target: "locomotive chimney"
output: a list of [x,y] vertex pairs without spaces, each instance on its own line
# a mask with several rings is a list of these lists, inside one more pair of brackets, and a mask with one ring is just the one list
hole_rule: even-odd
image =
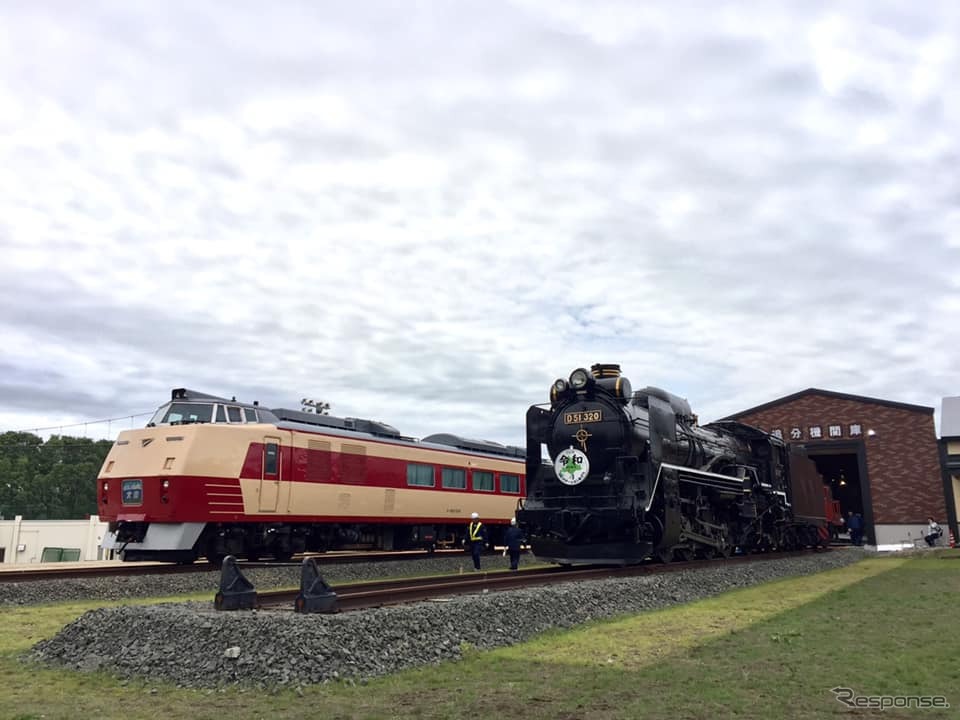
[[621,370],[619,364],[598,364],[593,365],[591,368],[591,373],[595,379],[610,378],[616,378],[621,376]]

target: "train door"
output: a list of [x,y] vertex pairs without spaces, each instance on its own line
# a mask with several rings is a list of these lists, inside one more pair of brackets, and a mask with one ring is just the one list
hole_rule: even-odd
[[259,511],[264,512],[276,512],[282,472],[282,449],[281,438],[274,436],[265,436],[263,442],[262,470],[259,497]]

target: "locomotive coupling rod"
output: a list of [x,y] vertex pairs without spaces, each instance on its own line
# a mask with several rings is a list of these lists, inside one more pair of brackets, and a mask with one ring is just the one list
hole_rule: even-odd
[[300,591],[295,600],[294,608],[297,613],[323,613],[330,614],[339,612],[338,597],[336,593],[325,581],[320,573],[319,566],[315,558],[309,557],[303,560],[301,575]]
[[214,603],[215,610],[231,610],[254,609],[257,604],[257,594],[252,583],[243,574],[237,564],[235,556],[229,555],[224,558],[222,562],[220,588],[215,596]]

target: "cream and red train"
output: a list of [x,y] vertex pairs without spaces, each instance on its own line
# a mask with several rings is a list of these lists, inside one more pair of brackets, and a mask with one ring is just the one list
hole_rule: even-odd
[[461,541],[472,512],[478,512],[489,528],[489,541],[497,543],[525,492],[524,449],[440,434],[417,441],[382,423],[281,409],[274,410],[178,388],[145,428],[121,432],[106,458],[97,481],[99,516],[110,523],[103,547],[121,552],[123,559],[191,562],[202,555],[216,561],[228,553],[239,557],[288,559],[295,552],[362,546],[379,549],[432,548]]

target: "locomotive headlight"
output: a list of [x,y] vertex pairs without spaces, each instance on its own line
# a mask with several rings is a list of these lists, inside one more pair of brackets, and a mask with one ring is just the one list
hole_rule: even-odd
[[168,479],[167,481],[166,479],[162,481],[162,488],[166,489],[169,488],[170,483]]
[[560,378],[555,381],[551,387],[550,394],[551,402],[556,402],[560,396],[564,394],[569,387],[566,380]]
[[102,487],[102,488],[104,492],[108,491],[109,487],[109,486],[108,482],[103,482]]
[[581,368],[574,370],[570,377],[570,386],[575,390],[581,390],[586,387],[590,379],[590,375],[586,369]]

